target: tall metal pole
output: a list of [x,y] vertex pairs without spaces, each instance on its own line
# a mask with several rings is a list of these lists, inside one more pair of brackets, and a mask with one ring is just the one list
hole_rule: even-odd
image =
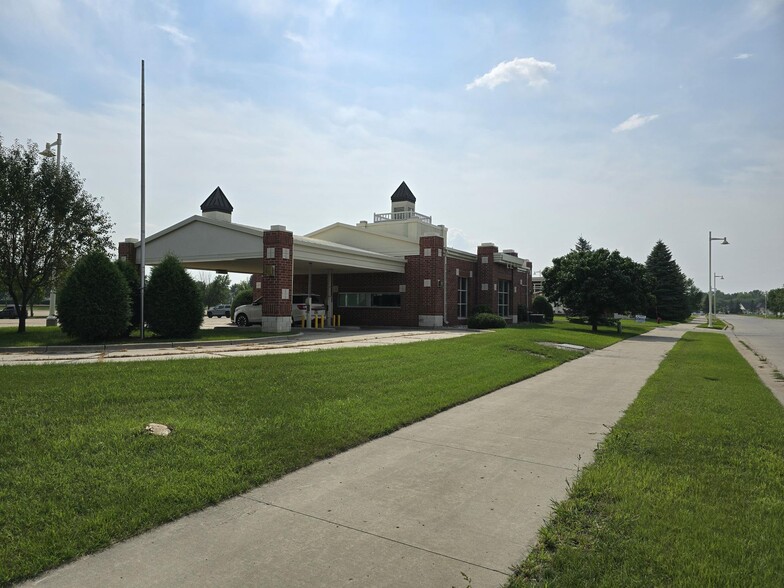
[[712,289],[711,285],[712,267],[711,253],[712,247],[712,234],[710,230],[709,232],[709,281],[708,300],[709,304],[708,313],[708,327],[712,327]]
[[141,236],[141,258],[140,271],[141,275],[140,302],[140,332],[141,340],[144,340],[144,307],[146,254],[145,249],[145,92],[144,69],[144,59],[141,62]]
[[[52,285],[50,292],[49,314],[46,320],[46,326],[57,326],[58,322],[56,315],[56,287]],[[62,142],[61,137],[61,133],[57,133],[57,139],[55,143],[57,148],[56,155],[56,174],[59,179],[60,173],[61,151],[61,146]]]

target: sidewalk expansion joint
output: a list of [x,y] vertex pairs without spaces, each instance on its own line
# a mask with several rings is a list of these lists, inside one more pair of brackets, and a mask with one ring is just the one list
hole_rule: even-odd
[[558,469],[573,472],[579,469],[575,467],[567,467],[539,462],[532,460],[501,455],[493,453],[470,449],[463,447],[426,441],[402,436],[397,434],[392,434],[387,437],[391,438],[409,441],[422,444],[453,449],[466,452],[494,457],[505,460],[525,463]]
[[360,533],[403,546],[465,564],[501,574],[506,578],[510,575],[503,571],[480,564],[468,561],[419,546],[395,539],[321,517],[299,511],[252,497],[246,496],[241,496],[241,498],[274,508],[289,512],[293,514],[302,516],[342,528]]

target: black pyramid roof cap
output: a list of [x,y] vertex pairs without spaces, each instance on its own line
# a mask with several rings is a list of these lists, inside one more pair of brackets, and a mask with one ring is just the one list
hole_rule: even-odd
[[391,201],[394,202],[408,201],[414,203],[416,202],[416,198],[411,191],[404,181],[403,181],[391,197]]
[[232,206],[219,186],[218,186],[201,205],[202,212],[211,212],[213,211],[230,213],[234,211]]

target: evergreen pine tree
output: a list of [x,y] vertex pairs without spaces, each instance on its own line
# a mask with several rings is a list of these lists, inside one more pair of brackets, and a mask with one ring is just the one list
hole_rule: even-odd
[[655,298],[654,306],[648,311],[650,315],[667,320],[683,321],[690,315],[686,279],[678,265],[672,258],[671,252],[660,239],[655,245],[647,259],[646,266],[652,294]]
[[592,246],[589,241],[584,238],[580,236],[577,241],[575,246],[572,250],[572,252],[579,253],[583,253],[587,252],[592,251]]

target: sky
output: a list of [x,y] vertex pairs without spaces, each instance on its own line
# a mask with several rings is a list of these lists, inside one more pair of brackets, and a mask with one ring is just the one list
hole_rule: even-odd
[[0,134],[4,143],[34,141],[42,147],[62,133],[62,156],[80,172],[86,190],[99,198],[115,224],[116,240],[140,236],[140,68],[145,59],[146,113],[146,232],[148,236],[194,214],[217,185],[234,205],[233,221],[262,228],[282,224],[300,236],[337,221],[352,224],[390,210],[390,196],[403,180],[417,197],[417,211],[448,227],[448,246],[470,251],[488,240],[531,260],[537,272],[568,252],[580,236],[643,263],[658,239],[667,245],[684,273],[705,291],[708,287],[708,236],[727,237],[730,246],[712,245],[713,271],[725,277],[716,284],[724,292],[777,288],[784,284],[784,0],[627,1],[622,0],[366,2],[347,0],[216,0],[210,1],[4,0],[0,22]]

